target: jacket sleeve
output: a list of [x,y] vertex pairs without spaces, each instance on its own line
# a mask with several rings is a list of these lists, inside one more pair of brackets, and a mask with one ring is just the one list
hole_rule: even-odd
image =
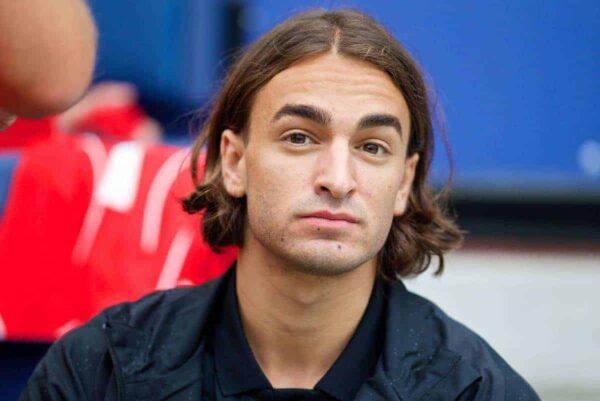
[[111,380],[111,369],[110,360],[101,329],[90,325],[87,325],[72,331],[50,347],[46,354],[36,367],[21,396],[19,401],[66,401],[75,400],[79,401],[88,400],[92,401],[105,399],[107,388],[115,380]]

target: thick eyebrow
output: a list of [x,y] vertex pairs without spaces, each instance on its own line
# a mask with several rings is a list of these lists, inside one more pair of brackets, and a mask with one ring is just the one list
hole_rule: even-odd
[[[274,116],[271,122],[275,122],[286,116],[294,116],[304,118],[312,121],[320,125],[327,126],[331,121],[331,116],[327,111],[312,105],[294,104],[285,104]],[[362,117],[357,126],[357,129],[360,130],[377,127],[392,127],[399,133],[402,139],[402,129],[399,119],[393,115],[389,114],[373,114]]]
[[359,130],[377,127],[387,126],[390,127],[395,128],[402,138],[402,130],[400,122],[398,118],[392,115],[388,114],[375,114],[371,115],[368,115],[364,117],[359,121],[358,126]]
[[326,111],[317,107],[308,105],[296,104],[286,104],[276,113],[272,120],[274,122],[286,116],[295,116],[311,120],[320,125],[326,126],[330,123],[331,119],[331,115]]

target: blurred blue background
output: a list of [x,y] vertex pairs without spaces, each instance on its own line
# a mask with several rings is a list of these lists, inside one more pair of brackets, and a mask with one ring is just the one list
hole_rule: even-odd
[[[314,7],[354,7],[367,12],[385,25],[412,53],[423,67],[436,94],[435,100],[451,145],[455,166],[454,186],[459,194],[485,199],[516,198],[600,201],[600,101],[600,4],[596,1],[451,1],[340,1],[249,0],[245,1],[189,0],[168,1],[92,0],[91,4],[100,29],[100,52],[96,80],[119,79],[135,82],[141,88],[143,105],[171,127],[172,135],[184,130],[171,122],[184,113],[205,104],[215,91],[228,63],[236,49],[251,42],[264,32],[294,13]],[[440,141],[433,168],[434,182],[443,183],[448,174],[448,161]]]

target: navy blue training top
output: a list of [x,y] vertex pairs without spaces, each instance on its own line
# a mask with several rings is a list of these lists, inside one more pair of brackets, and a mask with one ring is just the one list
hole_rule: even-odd
[[322,400],[349,401],[353,399],[364,381],[371,377],[382,350],[384,335],[384,314],[386,306],[384,287],[380,281],[376,280],[367,308],[353,336],[340,356],[313,389],[274,389],[262,371],[251,350],[242,327],[236,291],[235,274],[230,274],[229,278],[210,330],[202,363],[204,375],[203,400]]

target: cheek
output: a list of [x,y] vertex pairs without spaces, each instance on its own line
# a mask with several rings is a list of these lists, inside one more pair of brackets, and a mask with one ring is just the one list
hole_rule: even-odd
[[252,197],[257,201],[261,202],[269,207],[280,209],[285,206],[288,201],[298,190],[303,178],[296,166],[274,157],[267,157],[263,154],[258,154],[253,157],[249,158],[247,162],[247,195],[250,202]]
[[396,179],[395,175],[387,174],[381,174],[379,171],[378,174],[365,174],[360,181],[360,186],[362,189],[362,195],[374,211],[379,211],[386,214],[389,210],[393,210],[396,196],[398,189],[398,185],[393,181]]
[[368,209],[369,217],[368,232],[373,242],[378,247],[382,247],[389,233],[394,216],[397,185],[391,182],[392,177],[380,174],[375,177],[370,177],[363,192],[363,198]]

